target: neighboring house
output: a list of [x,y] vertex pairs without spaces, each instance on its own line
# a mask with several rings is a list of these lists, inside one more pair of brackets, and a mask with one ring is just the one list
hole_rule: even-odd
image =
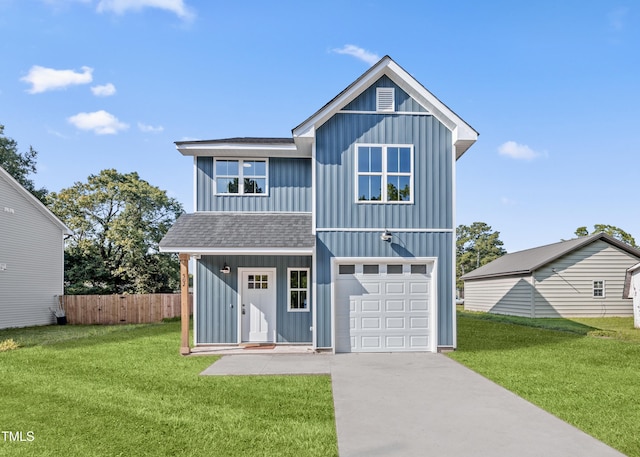
[[[182,141],[175,143],[182,155],[194,157],[195,213],[182,215],[160,243],[161,252],[179,252],[184,269],[188,258],[195,258],[194,337],[196,345],[255,343],[302,343],[339,352],[432,351],[456,346],[455,307],[455,163],[476,140],[478,133],[387,56],[292,131],[292,138],[237,138],[203,141]],[[189,352],[184,326],[181,352]]]
[[19,327],[51,324],[56,321],[50,308],[58,306],[56,297],[63,294],[64,268],[64,236],[72,233],[57,217],[8,173],[0,167],[0,328]]
[[640,250],[603,233],[570,240],[504,255],[490,263],[462,276],[464,283],[464,310],[479,311],[529,317],[579,317],[632,316],[632,302],[623,296],[626,269],[640,261]]
[[623,295],[624,298],[632,299],[633,304],[634,326],[636,328],[640,328],[640,263],[638,263],[628,269],[626,273]]

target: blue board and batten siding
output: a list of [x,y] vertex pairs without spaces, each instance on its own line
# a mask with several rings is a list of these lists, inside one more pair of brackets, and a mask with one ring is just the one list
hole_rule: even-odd
[[244,196],[215,195],[214,182],[214,157],[196,157],[197,174],[196,178],[197,184],[196,189],[197,211],[227,211],[311,212],[311,160],[302,158],[269,158],[269,180],[267,196]]
[[[331,257],[437,257],[438,346],[454,346],[453,311],[453,254],[454,244],[453,221],[453,169],[454,165],[451,131],[432,116],[426,114],[424,109],[387,78],[383,77],[376,83],[318,129],[316,133],[316,183],[318,191],[316,205],[316,225],[318,232],[316,245],[317,319],[318,325],[317,346],[331,347]],[[413,204],[356,203],[356,144],[405,144],[414,146]],[[375,111],[376,87],[395,87],[396,110],[403,113],[345,113],[344,111]],[[393,234],[392,243],[380,241],[380,233],[354,230],[388,228]],[[394,233],[394,228],[403,230]],[[424,230],[414,232],[409,229]]]
[[[276,268],[277,316],[277,343],[311,343],[312,338],[311,333],[313,301],[310,296],[310,312],[288,312],[287,268],[311,268],[311,256],[202,256],[196,263],[196,295],[197,299],[196,344],[234,344],[238,342],[238,292],[240,287],[238,279],[238,268]],[[227,274],[221,273],[220,270],[224,264],[229,265],[231,273]]]

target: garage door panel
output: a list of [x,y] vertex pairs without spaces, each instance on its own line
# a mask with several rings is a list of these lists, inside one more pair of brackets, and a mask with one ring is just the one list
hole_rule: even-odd
[[338,352],[424,351],[432,350],[429,346],[431,340],[430,317],[430,276],[419,272],[409,274],[409,265],[405,263],[404,274],[387,274],[387,265],[380,265],[379,274],[363,274],[361,268],[357,265],[355,274],[339,275],[336,282],[336,307],[348,308],[347,312],[336,312],[336,319],[341,319],[340,315],[346,315],[342,324],[336,323],[336,329],[341,328],[347,335],[336,335],[336,348]]
[[403,300],[385,300],[385,310],[388,312],[404,312],[405,310],[405,301]]
[[[362,300],[361,303],[361,311],[364,312],[374,312],[379,313],[381,310],[381,301],[379,300]],[[356,310],[354,311],[357,311],[357,306],[356,304]]]
[[406,327],[405,322],[405,318],[403,317],[387,317],[386,320],[386,329],[405,329]]
[[385,287],[387,295],[394,294],[405,294],[406,286],[407,285],[403,282],[387,282]]

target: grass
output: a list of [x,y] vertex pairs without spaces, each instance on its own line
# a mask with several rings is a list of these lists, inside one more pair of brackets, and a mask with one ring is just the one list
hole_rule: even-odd
[[0,342],[11,338],[20,345],[19,349],[0,353],[0,431],[32,433],[33,441],[11,441],[0,436],[0,456],[244,456],[337,456],[336,438],[330,378],[325,376],[211,377],[200,377],[199,373],[215,361],[215,357],[182,357],[178,355],[180,322],[130,326],[58,326],[0,331]]
[[629,456],[640,457],[640,398],[638,384],[640,369],[640,347],[637,330],[633,330],[633,318],[599,319],[528,319],[478,313],[458,312],[458,350],[448,356],[617,449]]

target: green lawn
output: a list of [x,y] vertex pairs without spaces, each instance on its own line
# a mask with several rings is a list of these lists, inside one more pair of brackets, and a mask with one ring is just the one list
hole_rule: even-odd
[[633,330],[633,318],[581,319],[536,319],[516,318],[478,313],[458,312],[458,351],[449,354],[450,357],[626,454],[633,457],[640,457],[640,359],[640,331]]
[[336,456],[337,448],[330,378],[326,376],[203,377],[198,374],[215,361],[214,357],[183,357],[179,355],[179,321],[161,324],[129,326],[57,326],[29,329],[0,331],[0,342],[10,338],[22,345],[20,349],[0,353],[0,431],[23,432],[23,440],[33,436],[33,441],[12,441],[0,433],[0,456]]

